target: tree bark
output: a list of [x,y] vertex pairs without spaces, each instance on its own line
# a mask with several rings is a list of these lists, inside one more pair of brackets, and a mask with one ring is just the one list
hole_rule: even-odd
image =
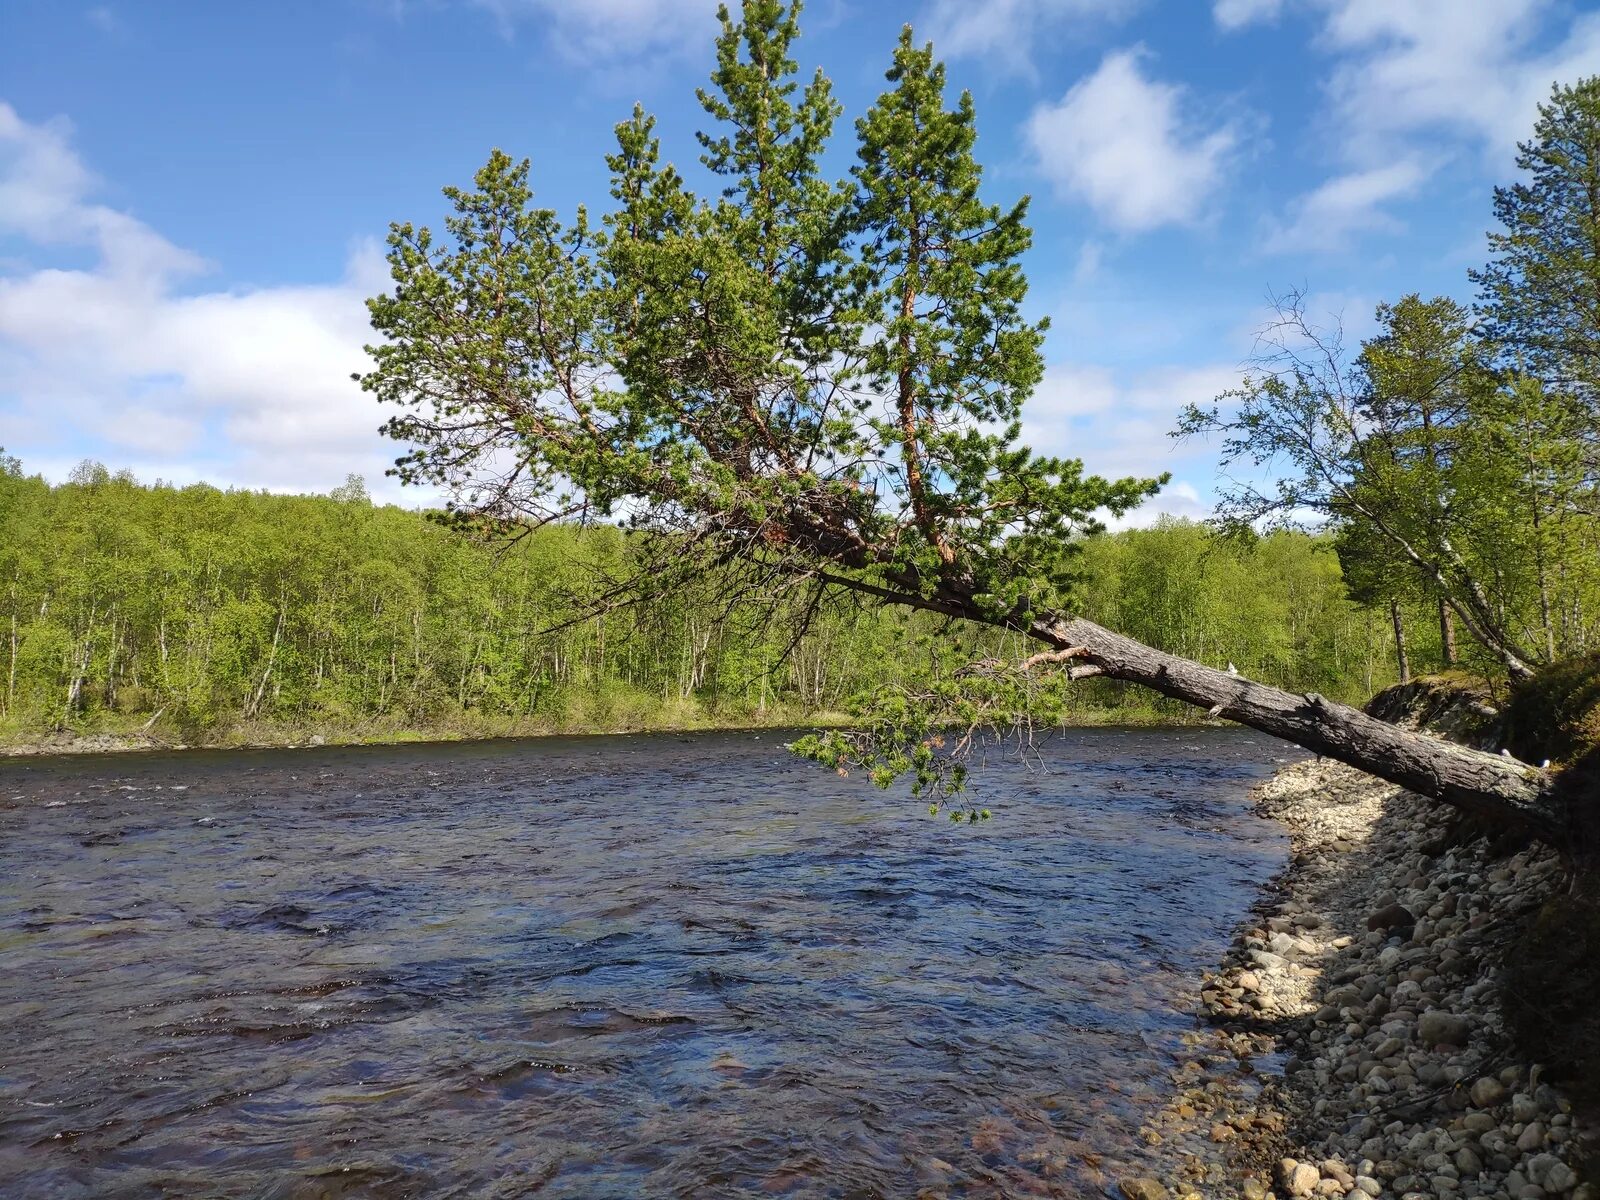
[[1567,827],[1565,806],[1553,795],[1549,773],[1507,757],[1474,750],[1395,725],[1312,693],[1296,695],[1157,650],[1084,619],[1058,616],[1035,621],[1029,631],[1034,638],[1059,650],[1078,648],[1073,674],[1099,674],[1136,683],[1344,763],[1475,816],[1518,829],[1560,849],[1565,847]]
[[1400,605],[1397,599],[1391,598],[1390,607],[1395,642],[1399,682],[1403,684],[1410,681],[1410,668],[1405,639],[1405,633]]
[[1454,615],[1453,610],[1442,596],[1439,601],[1439,619],[1440,623],[1443,666],[1447,669],[1453,668],[1458,660]]
[[989,612],[960,586],[944,586],[930,596],[821,572],[822,579],[894,603],[1022,632],[1055,652],[1035,657],[1062,663],[1071,678],[1102,676],[1140,685],[1348,765],[1506,829],[1512,829],[1549,844],[1570,861],[1574,848],[1574,819],[1550,772],[1502,755],[1476,750],[1380,719],[1313,693],[1295,694],[1159,650],[1080,617],[1048,612],[1020,620]]

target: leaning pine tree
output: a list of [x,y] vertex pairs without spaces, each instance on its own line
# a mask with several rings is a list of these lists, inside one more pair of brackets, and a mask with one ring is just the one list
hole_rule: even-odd
[[801,88],[792,54],[799,3],[746,0],[737,19],[724,8],[712,86],[700,94],[712,127],[700,136],[703,163],[722,185],[714,199],[700,199],[661,157],[651,120],[639,111],[616,129],[611,212],[597,228],[582,213],[570,228],[532,203],[527,167],[496,151],[468,191],[453,190],[447,239],[398,224],[388,240],[394,290],[369,302],[380,342],[363,386],[400,410],[385,430],[412,448],[397,464],[401,478],[443,489],[458,520],[516,531],[548,520],[625,519],[637,529],[644,565],[637,578],[618,581],[609,602],[634,601],[716,563],[744,564],[761,587],[809,588],[815,604],[841,593],[1023,633],[1042,648],[1020,664],[974,663],[951,683],[922,695],[880,696],[864,734],[807,738],[802,749],[838,769],[866,768],[881,783],[910,772],[919,788],[959,786],[962,739],[946,750],[941,731],[1006,724],[1048,707],[1073,681],[1096,675],[1137,683],[1563,847],[1574,846],[1567,805],[1546,771],[1396,727],[1314,694],[1292,694],[1145,645],[1073,614],[1073,540],[1152,495],[1163,481],[1086,476],[1079,461],[1040,456],[1019,442],[1022,404],[1041,377],[1043,327],[1024,318],[1025,204],[1002,210],[981,200],[971,97],[948,103],[943,67],[905,31],[895,52],[887,90],[856,126],[858,160],[849,180],[828,180],[819,165],[840,111],[821,73]]

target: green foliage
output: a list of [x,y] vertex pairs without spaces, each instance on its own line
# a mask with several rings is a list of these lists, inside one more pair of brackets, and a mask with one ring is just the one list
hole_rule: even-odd
[[450,189],[445,234],[397,223],[389,239],[393,291],[369,302],[380,343],[362,386],[402,410],[387,431],[408,446],[399,475],[444,489],[459,519],[505,527],[626,512],[636,527],[678,534],[671,551],[631,583],[657,593],[735,556],[791,578],[826,567],[835,581],[922,598],[951,587],[998,621],[1065,598],[1071,539],[1150,496],[1159,481],[1085,477],[1080,462],[1039,456],[1018,443],[1020,404],[1040,378],[1042,325],[1023,317],[1026,201],[1004,208],[981,200],[971,96],[947,104],[943,67],[905,31],[887,75],[890,87],[855,125],[858,161],[850,181],[829,181],[819,167],[842,111],[820,71],[801,89],[793,55],[800,5],[748,0],[735,13],[724,7],[710,85],[697,93],[710,125],[698,133],[703,165],[720,191],[703,199],[661,155],[653,120],[639,108],[616,128],[610,211],[593,229],[582,210],[569,226],[533,204],[527,166],[496,150],[470,190]]
[[1540,106],[1533,138],[1517,147],[1518,182],[1494,189],[1494,211],[1499,227],[1488,235],[1492,261],[1471,276],[1478,285],[1488,340],[1513,369],[1530,373],[1555,394],[1567,396],[1593,421],[1600,410],[1600,77],[1590,76],[1570,85],[1556,85],[1548,102]]
[[886,78],[893,85],[857,123],[859,163],[854,170],[858,193],[851,220],[862,243],[852,277],[867,324],[862,345],[864,383],[891,402],[869,416],[864,447],[874,456],[897,459],[905,512],[896,535],[897,566],[918,578],[935,579],[955,561],[985,584],[982,599],[994,614],[1006,614],[1024,599],[1039,607],[1062,604],[1068,578],[1059,572],[1071,532],[1099,527],[1091,515],[1097,508],[1120,514],[1154,492],[1159,481],[1085,479],[1081,462],[1037,456],[1019,445],[1022,404],[1043,375],[1041,347],[1048,322],[1029,323],[1022,314],[1027,285],[1018,260],[1031,244],[1026,198],[1005,210],[979,199],[981,171],[972,154],[976,136],[974,106],[968,93],[946,108],[944,67],[904,29]]
[[[0,734],[25,741],[51,729],[129,731],[146,725],[188,741],[293,735],[296,730],[350,737],[787,722],[852,711],[861,729],[879,728],[884,755],[865,769],[920,772],[920,788],[941,794],[962,781],[964,762],[948,755],[975,720],[1025,731],[1052,723],[1177,717],[1117,683],[1021,677],[1010,667],[1029,653],[1020,634],[947,624],[932,615],[851,603],[815,606],[793,589],[725,595],[741,581],[730,569],[652,603],[596,611],[609,582],[651,552],[649,540],[612,526],[550,525],[506,548],[458,537],[421,514],[371,504],[357,479],[322,497],[141,485],[88,464],[75,482],[53,487],[11,465],[0,474]],[[1320,541],[1284,533],[1246,547],[1219,542],[1196,524],[1169,524],[1084,540],[1086,612],[1127,623],[1157,644],[1240,666],[1261,677],[1350,698],[1383,681],[1384,629],[1344,602],[1335,560]],[[1252,604],[1237,615],[1228,597],[1248,594]]]
[[1549,666],[1514,690],[1505,711],[1505,741],[1515,754],[1529,762],[1549,761],[1567,765],[1587,754],[1600,751],[1600,654],[1589,654]]
[[[1528,281],[1559,278],[1578,289],[1533,366],[1562,357],[1563,371],[1506,370],[1504,347],[1485,349],[1460,305],[1412,296],[1378,310],[1382,332],[1347,359],[1336,335],[1313,329],[1293,298],[1242,388],[1185,414],[1180,433],[1221,433],[1224,458],[1270,472],[1224,496],[1231,541],[1176,525],[1109,540],[1102,524],[1154,494],[1165,479],[1106,480],[1020,443],[1022,405],[1042,376],[1044,323],[1026,315],[1027,199],[1000,205],[984,197],[972,97],[947,97],[944,66],[905,28],[876,101],[854,124],[856,163],[845,181],[822,171],[841,109],[821,71],[802,87],[797,74],[798,0],[747,0],[720,10],[715,65],[698,98],[709,122],[697,135],[711,192],[702,196],[661,154],[653,119],[640,108],[616,127],[608,213],[565,220],[533,203],[529,166],[495,150],[468,190],[450,188],[443,232],[396,223],[388,241],[393,290],[368,302],[379,341],[362,386],[399,410],[386,431],[407,446],[396,472],[444,491],[456,523],[506,534],[625,518],[634,533],[586,597],[599,624],[620,604],[722,590],[724,619],[764,594],[794,608],[802,631],[843,594],[973,623],[988,632],[947,637],[915,671],[891,670],[857,703],[863,730],[801,742],[801,751],[884,784],[908,774],[916,791],[954,791],[978,730],[1062,720],[1084,694],[1121,695],[1097,673],[1162,684],[1076,615],[1097,616],[1161,648],[1330,696],[1372,690],[1375,646],[1401,633],[1403,611],[1442,601],[1511,676],[1595,636],[1594,445],[1600,444],[1577,364],[1592,352],[1594,230],[1562,204],[1594,194],[1593,83],[1558,92],[1521,164],[1537,177],[1497,210],[1518,228],[1494,244],[1501,257],[1486,278],[1498,328],[1524,339],[1539,310]],[[1345,602],[1329,542],[1260,534],[1310,516],[1342,535],[1356,596],[1388,607],[1392,636]],[[494,704],[511,704],[499,661],[484,650],[473,677]],[[1040,675],[1016,665],[1021,635],[1058,648]],[[771,646],[755,636],[736,655],[769,662]],[[806,659],[795,640],[777,658]],[[1399,567],[1409,586],[1382,585]]]
[[1595,643],[1600,462],[1600,77],[1554,89],[1517,161],[1522,179],[1495,191],[1494,210],[1501,227],[1488,236],[1494,259],[1472,277],[1481,290],[1477,318],[1452,300],[1410,297],[1378,307],[1379,333],[1347,360],[1337,330],[1316,329],[1292,296],[1264,337],[1265,350],[1240,388],[1184,413],[1177,435],[1220,434],[1223,462],[1272,470],[1272,482],[1233,481],[1223,493],[1222,517],[1238,524],[1317,518],[1338,526],[1349,580],[1362,603],[1385,604],[1431,596],[1446,604],[1472,636],[1483,666],[1492,663],[1520,680],[1536,666],[1584,652]]
[[[1091,620],[1114,626],[1157,648],[1221,666],[1231,663],[1249,678],[1356,703],[1394,680],[1389,624],[1348,601],[1331,540],[1286,530],[1252,539],[1218,537],[1201,524],[1167,518],[1152,528],[1086,538],[1080,545],[1080,611]],[[1030,648],[1018,634],[964,640],[953,628],[930,638],[929,675],[877,687],[849,701],[854,726],[798,740],[794,749],[834,770],[864,772],[881,786],[908,775],[914,793],[947,798],[967,783],[967,760],[1002,736],[1011,752],[1024,751],[1036,733],[1054,726],[1100,720],[1182,720],[1194,710],[1117,681],[1090,679],[1076,682],[1044,663],[1024,671]],[[950,810],[965,817],[976,811],[971,803]]]

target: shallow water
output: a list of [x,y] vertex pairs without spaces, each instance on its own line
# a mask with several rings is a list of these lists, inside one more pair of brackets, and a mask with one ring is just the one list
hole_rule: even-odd
[[640,736],[366,749],[40,759],[0,766],[0,1194],[8,1196],[913,1196],[1078,1196],[1095,1182],[1095,1162],[1135,1159],[1142,1108],[1156,1101],[1201,968],[1211,965],[1285,848],[1280,832],[1248,815],[1246,790],[1288,756],[1283,745],[1242,731],[1081,730],[1053,739],[1031,766],[994,754],[976,789],[995,819],[974,829],[927,816],[924,804],[792,758],[775,735]]

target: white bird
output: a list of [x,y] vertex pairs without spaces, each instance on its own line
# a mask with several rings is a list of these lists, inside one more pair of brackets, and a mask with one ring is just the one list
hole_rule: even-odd
[[1227,672],[1230,676],[1238,676],[1238,670],[1233,662],[1229,661],[1226,668]]

